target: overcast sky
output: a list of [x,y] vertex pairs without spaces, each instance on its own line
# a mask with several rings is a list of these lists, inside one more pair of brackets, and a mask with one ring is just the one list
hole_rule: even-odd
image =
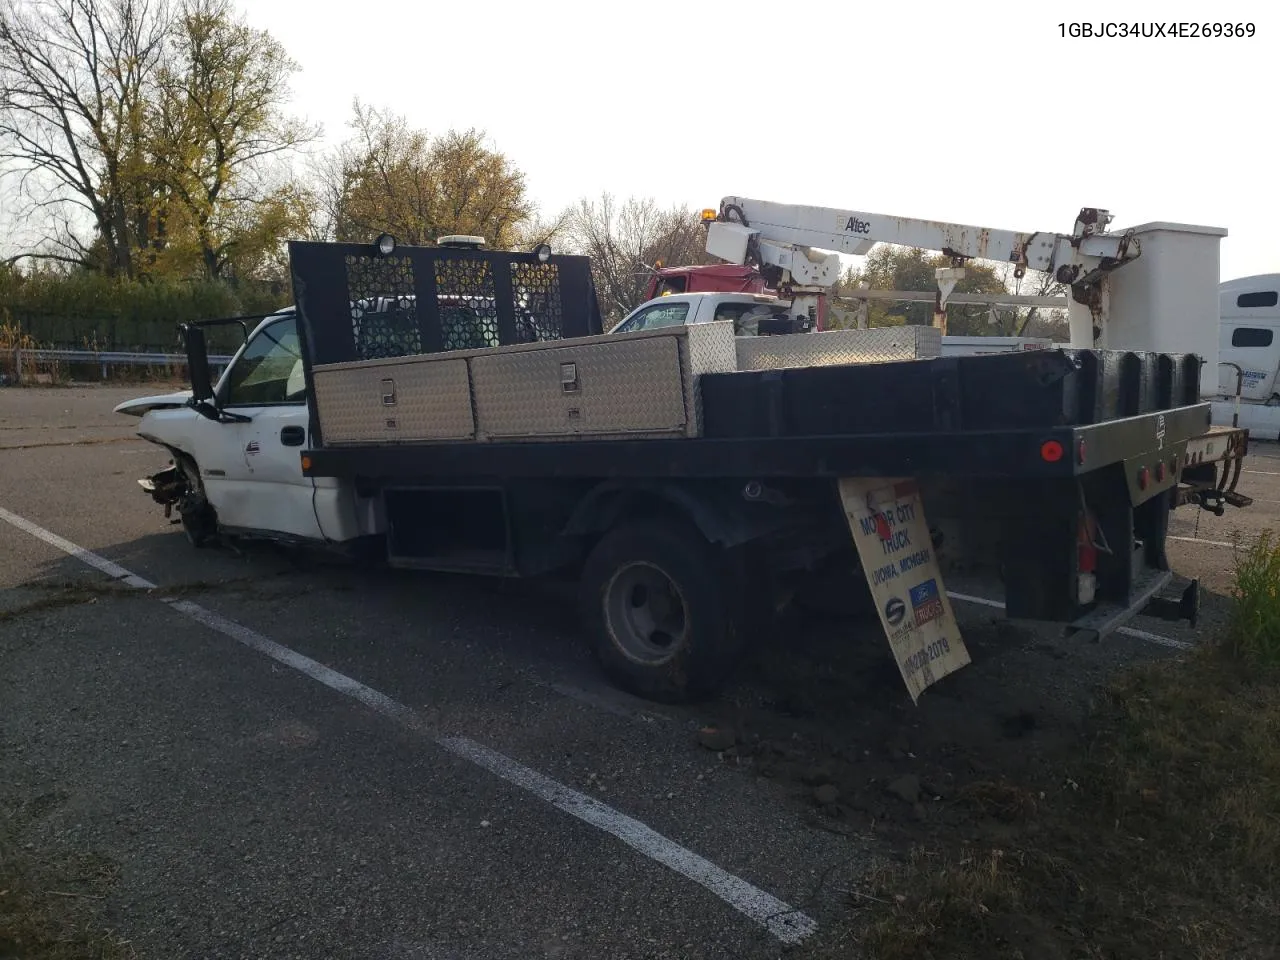
[[[728,194],[1023,230],[1069,231],[1080,206],[1102,206],[1116,214],[1113,229],[1161,219],[1227,227],[1222,254],[1222,278],[1280,270],[1276,93],[1280,85],[1280,13],[1267,2],[1035,4],[990,0],[939,4],[781,0],[774,2],[487,0],[239,0],[252,23],[272,31],[302,67],[294,82],[296,111],[322,123],[330,143],[345,136],[353,98],[396,111],[432,133],[475,126],[526,172],[532,196],[546,214],[601,190],[709,207]],[[1256,36],[1243,39],[1079,39],[1060,36],[1059,22],[1214,20],[1256,24]]]
[[[1280,270],[1277,109],[1280,75],[1280,9],[1268,3],[1153,2],[1037,5],[989,0],[940,4],[779,0],[773,3],[603,0],[595,3],[407,0],[242,0],[253,24],[270,29],[303,67],[295,82],[297,109],[324,124],[328,138],[343,137],[353,97],[393,109],[429,131],[476,125],[526,172],[531,193],[546,213],[601,190],[709,207],[727,194],[1025,230],[1069,231],[1080,206],[1104,206],[1115,214],[1114,228],[1161,220],[1227,227],[1222,253],[1222,278]],[[1256,36],[1243,39],[1077,39],[1061,37],[1059,22],[1207,20],[1255,23]]]

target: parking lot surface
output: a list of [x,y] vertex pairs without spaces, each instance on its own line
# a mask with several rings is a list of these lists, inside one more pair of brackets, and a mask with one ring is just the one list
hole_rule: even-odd
[[[1257,503],[1219,518],[1188,509],[1173,518],[1174,569],[1207,588],[1201,629],[1140,619],[1134,633],[1087,646],[1004,621],[992,606],[956,604],[974,662],[911,705],[875,624],[790,617],[718,701],[687,708],[657,707],[607,687],[576,632],[570,594],[548,583],[509,583],[373,569],[268,546],[193,548],[134,482],[167,462],[163,451],[133,435],[137,421],[110,413],[113,404],[154,388],[0,389],[0,804],[31,811],[26,842],[93,851],[117,876],[103,904],[104,917],[144,957],[769,957],[817,949],[849,908],[845,890],[889,849],[894,826],[928,814],[929,795],[912,804],[884,790],[903,773],[932,777],[931,761],[1008,739],[1007,762],[1075,735],[1096,685],[1121,664],[1176,654],[1222,623],[1234,546],[1280,524],[1280,452],[1261,446],[1248,459],[1241,486]],[[733,734],[710,745],[698,732],[709,724]]]

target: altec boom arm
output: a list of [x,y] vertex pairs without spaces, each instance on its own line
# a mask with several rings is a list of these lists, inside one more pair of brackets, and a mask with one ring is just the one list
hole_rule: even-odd
[[1138,257],[1140,246],[1131,233],[1112,235],[1104,232],[1112,218],[1107,210],[1086,207],[1080,211],[1071,234],[1015,231],[830,208],[792,205],[728,196],[722,200],[717,218],[708,225],[707,252],[734,263],[756,263],[765,270],[781,271],[778,282],[801,300],[825,292],[840,279],[839,254],[865,255],[875,243],[887,243],[936,251],[951,258],[957,267],[971,257],[1014,263],[1019,276],[1026,268],[1052,273],[1058,281],[1071,286],[1074,299],[1102,318],[1106,308],[1099,281],[1108,272]]

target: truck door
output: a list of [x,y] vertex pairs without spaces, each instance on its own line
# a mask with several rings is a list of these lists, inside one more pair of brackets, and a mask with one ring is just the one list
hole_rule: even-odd
[[[1220,362],[1238,365],[1243,378],[1241,396],[1245,401],[1266,402],[1277,392],[1277,369],[1280,365],[1280,338],[1277,333],[1280,323],[1266,320],[1246,320],[1233,318],[1222,322],[1220,346]],[[1237,373],[1233,367],[1223,367],[1220,371],[1220,388],[1225,395],[1231,396],[1235,394]]]
[[313,482],[302,474],[300,452],[308,440],[309,417],[302,357],[294,317],[288,315],[261,328],[250,341],[220,385],[220,407],[247,419],[243,422],[219,424],[225,433],[221,443],[227,455],[227,475],[218,484],[206,486],[206,494],[217,513],[221,527],[251,531],[267,531],[311,539],[322,537],[315,513]]

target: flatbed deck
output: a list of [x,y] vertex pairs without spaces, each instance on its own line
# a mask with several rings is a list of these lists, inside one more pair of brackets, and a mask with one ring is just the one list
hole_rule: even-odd
[[[575,440],[495,443],[470,441],[365,445],[357,447],[315,447],[304,452],[304,471],[310,476],[387,478],[396,477],[588,477],[592,478],[904,476],[937,473],[974,477],[991,476],[1067,477],[1084,473],[1145,453],[1166,452],[1167,458],[1185,456],[1186,443],[1208,429],[1210,405],[1198,404],[1095,424],[1041,428],[860,433],[787,437],[718,437],[630,440]],[[1058,460],[1044,458],[1044,445],[1056,443],[1064,453]]]

